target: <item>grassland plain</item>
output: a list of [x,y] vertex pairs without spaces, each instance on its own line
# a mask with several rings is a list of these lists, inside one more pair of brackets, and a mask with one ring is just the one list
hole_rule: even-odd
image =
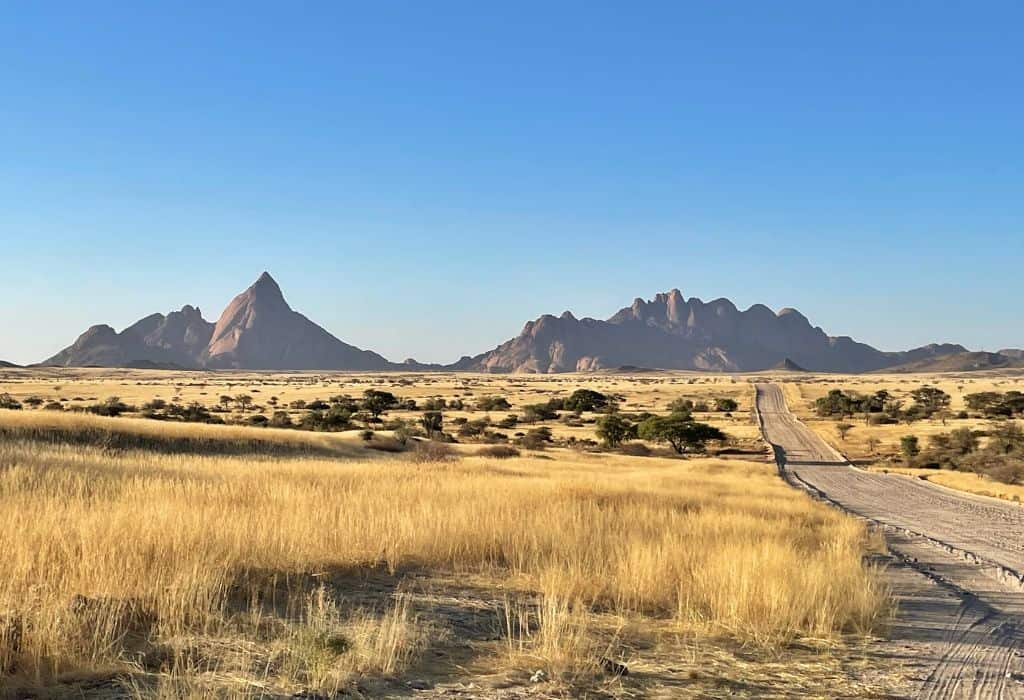
[[[994,422],[969,410],[964,397],[974,393],[1024,391],[1024,373],[1018,369],[957,374],[801,375],[780,378],[791,409],[824,439],[854,462],[869,469],[905,474],[948,488],[1018,502],[1024,501],[1024,485],[1003,483],[973,472],[913,468],[900,460],[900,439],[908,435],[918,436],[922,449],[934,437],[963,427],[984,434]],[[815,413],[814,402],[834,389],[869,394],[883,390],[906,405],[912,404],[910,393],[923,386],[937,387],[950,396],[949,410],[944,415],[915,421],[878,425],[857,418],[849,419],[822,418]],[[835,430],[838,420],[848,420],[852,427],[844,439]],[[999,421],[1024,427],[1024,420],[1018,418]]]
[[[860,525],[786,487],[765,460],[698,457],[683,459],[552,448],[505,460],[478,456],[479,445],[454,445],[448,454],[384,453],[365,449],[357,431],[330,433],[100,417],[41,410],[0,411],[0,547],[6,574],[0,580],[0,665],[7,694],[166,697],[278,697],[300,692],[362,696],[537,697],[589,696],[628,697],[868,697],[900,687],[901,668],[880,668],[871,655],[870,635],[883,633],[890,613],[888,590],[864,554],[878,544]],[[222,393],[278,396],[278,404],[382,385],[405,397],[506,395],[514,408],[584,386],[620,394],[624,410],[664,411],[673,398],[733,397],[741,404],[730,416],[709,412],[707,420],[745,441],[757,435],[749,416],[752,389],[744,379],[685,375],[522,377],[439,375],[253,375],[32,370],[4,372],[0,393],[82,403],[115,395],[135,404],[156,398],[213,402]],[[558,436],[594,436],[585,414],[582,425],[551,424]],[[616,676],[614,662],[629,666],[629,676]]]

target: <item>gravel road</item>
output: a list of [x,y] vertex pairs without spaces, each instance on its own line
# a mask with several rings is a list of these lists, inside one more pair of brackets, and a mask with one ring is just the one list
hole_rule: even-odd
[[930,699],[947,698],[978,700],[1024,698],[1024,507],[951,492],[908,477],[865,472],[851,466],[840,454],[789,411],[780,387],[772,384],[757,385],[757,407],[763,435],[774,448],[782,474],[793,484],[845,510],[884,526],[895,563],[889,572],[900,607],[890,643],[892,655],[920,670],[911,685],[911,696]]

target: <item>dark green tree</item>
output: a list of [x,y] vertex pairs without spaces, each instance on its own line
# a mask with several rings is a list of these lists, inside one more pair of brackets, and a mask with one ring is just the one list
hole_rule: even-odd
[[596,435],[604,442],[606,446],[614,448],[629,439],[636,436],[636,427],[624,418],[617,414],[611,414],[602,417],[596,421]]
[[589,389],[578,389],[562,402],[564,409],[577,412],[592,412],[600,410],[606,407],[608,403],[608,398],[605,394]]
[[420,422],[428,438],[433,438],[436,434],[441,432],[443,428],[443,414],[439,411],[425,411],[421,417]]
[[638,425],[638,437],[655,442],[667,442],[677,454],[682,454],[686,451],[703,451],[707,442],[715,440],[722,440],[726,438],[725,434],[717,428],[707,424],[695,422],[691,418],[677,414],[666,416],[657,416],[647,419]]
[[361,404],[361,409],[368,412],[375,418],[377,418],[389,409],[395,407],[399,402],[391,392],[369,389],[364,392]]

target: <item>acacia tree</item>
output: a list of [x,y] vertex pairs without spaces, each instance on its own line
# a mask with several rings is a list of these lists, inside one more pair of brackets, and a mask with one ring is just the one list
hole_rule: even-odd
[[849,423],[842,422],[835,425],[835,429],[841,440],[845,441],[847,435],[855,426]]
[[578,389],[563,401],[563,409],[571,411],[580,412],[600,410],[606,406],[608,402],[608,397],[601,393],[590,389]]
[[428,438],[432,438],[437,433],[441,432],[443,427],[443,414],[439,411],[425,411],[421,417],[420,422]]
[[715,427],[707,424],[695,422],[688,417],[677,414],[666,416],[656,416],[646,419],[638,425],[638,434],[640,438],[657,442],[667,442],[677,454],[682,454],[686,451],[703,451],[707,442],[715,440],[723,440],[727,437],[722,431]]
[[911,396],[921,412],[928,418],[935,413],[947,408],[950,404],[951,398],[947,393],[936,387],[932,387],[925,385],[911,392]]
[[880,444],[880,439],[874,436],[870,436],[867,441],[867,445],[870,452],[873,455],[877,454],[877,451]]
[[632,425],[629,421],[616,414],[611,414],[598,419],[596,427],[596,435],[609,447],[616,447],[626,440],[636,436],[636,426]]
[[369,389],[364,392],[361,408],[371,414],[374,418],[378,418],[384,412],[398,404],[397,398],[390,392]]
[[253,400],[251,396],[246,394],[238,394],[234,400],[240,409],[244,413],[253,404]]
[[920,453],[919,441],[917,437],[913,435],[908,435],[901,438],[900,441],[901,451],[906,459],[911,460]]

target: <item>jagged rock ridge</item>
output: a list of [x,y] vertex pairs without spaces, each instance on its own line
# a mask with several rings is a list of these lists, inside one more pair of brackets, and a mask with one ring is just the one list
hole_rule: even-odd
[[557,317],[548,314],[526,324],[519,335],[494,349],[475,357],[463,357],[454,368],[495,372],[549,372],[588,371],[625,365],[678,369],[724,371],[753,371],[771,368],[787,362],[809,371],[863,372],[964,350],[960,345],[934,345],[902,353],[884,352],[845,336],[831,337],[794,309],[786,308],[776,313],[759,303],[742,312],[727,298],[706,302],[696,298],[685,299],[677,288],[646,301],[639,298],[604,321],[590,318],[577,319],[568,311]]

